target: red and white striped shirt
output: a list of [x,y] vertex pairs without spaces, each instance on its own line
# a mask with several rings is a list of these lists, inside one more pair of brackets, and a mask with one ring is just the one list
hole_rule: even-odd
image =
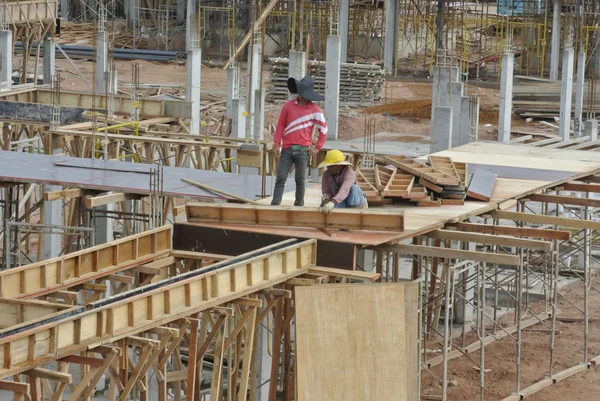
[[281,144],[283,149],[287,149],[293,145],[308,146],[312,145],[313,127],[316,126],[319,132],[316,148],[319,151],[323,146],[327,136],[327,127],[325,118],[319,106],[311,102],[304,106],[299,105],[297,98],[286,102],[283,106],[278,122],[274,137],[274,144],[277,149]]

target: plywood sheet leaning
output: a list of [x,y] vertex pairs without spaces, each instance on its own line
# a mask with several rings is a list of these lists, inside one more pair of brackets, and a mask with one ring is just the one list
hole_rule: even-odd
[[497,179],[497,175],[491,171],[480,168],[476,168],[471,178],[468,186],[467,195],[472,198],[487,202],[490,201]]
[[382,231],[396,231],[400,232],[404,230],[404,217],[403,212],[394,212],[379,210],[335,209],[328,215],[321,213],[318,208],[300,208],[265,206],[229,204],[189,203],[186,206],[187,221],[193,223],[217,223],[251,225],[308,227],[317,228],[352,229]]
[[[297,401],[325,400],[330,401],[362,401],[366,400],[389,401],[408,400],[408,386],[407,341],[405,317],[405,286],[400,283],[385,284],[337,284],[296,287],[295,294],[296,316],[297,378]],[[414,374],[411,380],[418,380]]]
[[391,157],[385,156],[384,158],[385,162],[389,163],[404,171],[424,179],[438,185],[459,185],[459,178],[451,176],[443,172],[430,167],[411,158],[403,156],[397,156]]

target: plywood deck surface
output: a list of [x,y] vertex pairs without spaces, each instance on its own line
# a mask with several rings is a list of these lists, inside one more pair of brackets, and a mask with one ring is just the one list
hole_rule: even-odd
[[[405,289],[402,283],[357,286],[338,284],[301,287],[296,287],[295,294],[296,315],[297,401],[325,400],[330,401],[362,401],[366,400],[389,401],[407,400],[409,391],[407,353],[405,314]],[[416,342],[411,346],[418,347]]]

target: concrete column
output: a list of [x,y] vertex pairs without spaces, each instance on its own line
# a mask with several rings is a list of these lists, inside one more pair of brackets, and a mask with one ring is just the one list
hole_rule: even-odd
[[585,123],[585,136],[590,136],[590,141],[596,141],[598,136],[598,120],[594,119],[590,119],[592,120],[586,120]]
[[394,67],[396,59],[397,51],[398,20],[398,0],[386,0],[385,7],[386,7],[385,14],[384,55],[384,69],[386,73],[391,74],[394,72]]
[[572,49],[564,50],[563,58],[562,77],[560,111],[560,121],[559,134],[563,141],[569,140],[570,136],[571,114],[571,109],[573,89],[574,52]]
[[95,208],[97,213],[94,220],[95,222],[94,226],[95,230],[95,244],[98,245],[113,241],[114,240],[113,231],[113,222],[111,217],[107,217],[106,214],[108,212],[114,211],[114,203],[109,205],[99,206]]
[[460,82],[450,82],[450,107],[452,108],[452,112],[451,131],[452,139],[451,143],[453,147],[459,146],[460,140],[459,140],[461,128],[461,120],[463,119],[462,112],[462,102],[464,90],[464,84]]
[[[453,147],[461,146],[469,143],[476,138],[476,132],[472,132],[472,128],[477,126],[479,107],[479,98],[476,98],[476,102],[471,102],[471,98],[468,96],[462,96],[460,100],[460,114],[457,119],[459,124],[458,129],[458,135],[454,134],[452,142]],[[474,122],[472,119],[474,116]]]
[[233,99],[239,97],[239,67],[235,66],[231,66],[227,68],[227,92],[226,97],[226,114],[228,118],[232,118],[232,109]]
[[560,51],[560,42],[561,20],[561,12],[562,0],[553,0],[553,7],[552,34],[551,43],[550,66],[550,74],[549,78],[553,80],[558,80],[558,74]]
[[54,43],[50,37],[44,40],[43,47],[43,84],[52,84],[52,78],[55,73],[55,47]]
[[254,132],[255,94],[257,89],[261,88],[262,74],[261,66],[262,62],[262,45],[259,43],[254,43],[252,49],[251,58],[252,68],[250,80],[251,84],[251,90],[249,94],[250,98],[248,103],[250,115],[246,122],[248,124],[246,128],[250,133],[250,136],[254,138]]
[[60,17],[65,21],[69,21],[69,10],[68,3],[69,5],[69,0],[60,0]]
[[201,69],[202,49],[193,49],[187,51],[186,100],[192,102],[192,117],[190,121],[190,132],[195,135],[200,135],[200,127],[201,121],[200,117],[201,97]]
[[502,61],[501,80],[498,131],[498,142],[508,142],[510,139],[511,126],[512,108],[513,84],[514,58],[514,52],[503,54]]
[[[44,201],[42,206],[43,210],[41,223],[47,225],[52,225],[59,226],[63,225],[62,216],[62,201]],[[57,234],[48,233],[43,235],[43,241],[42,256],[45,260],[59,256],[62,249],[62,234]],[[43,192],[59,191],[62,190],[62,186],[50,185],[43,185]],[[53,155],[62,154],[64,149],[60,148],[55,148],[51,150]]]
[[97,46],[96,75],[96,93],[101,94],[105,94],[106,88],[105,84],[106,74],[108,70],[108,65],[107,61],[108,57],[108,44],[107,35],[106,31],[102,31],[97,33]]
[[340,59],[342,63],[346,63],[347,61],[348,42],[349,32],[349,16],[350,0],[340,0],[340,5],[338,21],[338,34],[340,37],[341,53]]
[[265,102],[265,98],[266,92],[264,88],[262,89],[257,89],[255,92],[254,121],[253,122],[254,126],[253,133],[254,134],[253,138],[256,140],[264,140],[264,124]]
[[0,87],[12,86],[12,57],[13,53],[12,32],[11,30],[0,30]]
[[435,118],[435,109],[439,106],[450,106],[449,86],[450,82],[459,82],[459,71],[458,67],[445,67],[433,66],[432,85],[432,99],[431,122],[431,130],[433,130],[433,122]]
[[306,74],[306,53],[301,51],[293,51],[293,50],[289,52],[289,69],[288,76],[294,78],[298,80],[302,79]]
[[440,106],[436,108],[436,114],[435,118],[432,122],[430,153],[440,152],[452,148],[452,134],[451,130],[453,118],[453,112],[451,107],[445,106]]
[[335,35],[331,35],[327,37],[326,64],[325,106],[325,115],[328,128],[328,139],[337,140],[338,136],[339,101],[340,77],[340,37]]
[[182,21],[186,20],[186,0],[176,0],[176,4],[177,20]]
[[270,336],[266,327],[261,324],[257,330],[256,346],[257,348],[257,368],[255,373],[256,375],[257,388],[256,401],[268,401],[269,397],[269,387],[268,383],[270,379],[270,376],[272,360],[270,353],[271,346],[268,340],[273,337]]
[[583,122],[582,118],[583,112],[584,90],[585,71],[586,53],[582,51],[578,53],[577,70],[576,92],[575,101],[574,128],[574,135],[576,138],[581,136],[583,129]]
[[243,114],[246,110],[246,99],[233,99],[232,106],[232,125],[231,136],[234,138],[246,138],[246,116]]
[[127,0],[126,8],[127,14],[127,26],[129,29],[133,29],[139,26],[138,20],[139,0]]

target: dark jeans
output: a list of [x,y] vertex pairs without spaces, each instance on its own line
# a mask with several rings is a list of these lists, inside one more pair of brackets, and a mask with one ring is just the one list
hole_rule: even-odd
[[280,205],[281,203],[285,184],[292,166],[295,165],[295,180],[296,184],[295,201],[294,206],[303,206],[304,204],[305,184],[306,172],[308,165],[308,154],[307,150],[292,150],[289,148],[282,151],[277,170],[277,174],[275,187],[271,205]]

